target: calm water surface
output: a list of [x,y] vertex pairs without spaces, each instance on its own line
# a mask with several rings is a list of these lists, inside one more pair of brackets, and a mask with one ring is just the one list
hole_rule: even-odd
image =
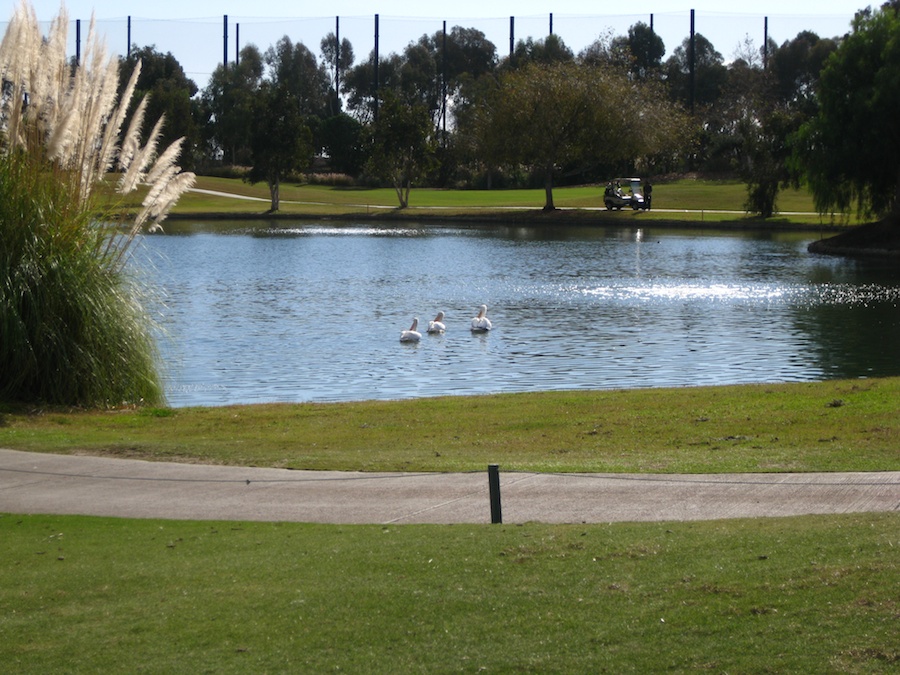
[[[805,250],[813,235],[579,228],[409,226],[169,223],[168,234],[145,237],[139,261],[164,289],[158,319],[166,334],[161,343],[167,367],[167,397],[173,406],[289,401],[337,401],[542,390],[618,388],[793,381],[900,374],[900,274],[895,263],[854,261],[810,255]],[[487,335],[472,335],[468,322],[484,302],[495,328]],[[399,332],[408,327],[417,315],[424,338],[416,345],[399,344]],[[440,310],[446,313],[444,336],[424,336],[424,325]]]

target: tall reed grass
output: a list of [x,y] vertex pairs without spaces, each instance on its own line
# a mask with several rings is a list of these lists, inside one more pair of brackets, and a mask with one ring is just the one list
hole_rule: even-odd
[[[70,64],[65,54],[68,19],[63,9],[44,38],[32,7],[24,2],[17,7],[0,46],[0,336],[0,400],[94,406],[161,402],[163,398],[152,324],[141,302],[144,291],[127,265],[132,245],[143,229],[155,229],[195,177],[177,167],[180,140],[159,154],[156,147],[163,120],[158,121],[146,144],[139,143],[146,102],[140,102],[125,135],[120,134],[139,68],[120,97],[117,92],[118,59],[109,57],[91,25],[83,58],[79,65]],[[136,218],[124,227],[108,190],[96,189],[114,171],[115,192],[122,195],[146,185],[146,195]]]

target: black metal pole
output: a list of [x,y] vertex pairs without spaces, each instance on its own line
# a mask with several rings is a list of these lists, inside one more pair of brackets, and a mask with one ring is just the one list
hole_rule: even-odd
[[553,35],[553,14],[552,11],[549,15],[549,35]]
[[511,58],[514,53],[514,29],[515,17],[511,15],[510,19],[509,40],[509,54]]
[[228,41],[228,16],[223,14],[223,69],[227,72],[227,63]]
[[501,499],[500,490],[499,465],[495,464],[488,465],[489,490],[490,496],[491,520],[491,524],[502,524]]
[[768,19],[767,15],[764,19],[764,32],[763,55],[763,70],[767,70],[768,50]]
[[335,27],[335,94],[338,98],[340,94],[340,67],[341,55],[340,51],[341,47],[340,42],[340,27],[339,16],[336,16]]
[[447,97],[448,93],[447,80],[447,59],[446,55],[447,49],[447,38],[446,21],[443,21],[442,28],[442,44],[441,67],[442,73],[441,77],[442,85],[442,138],[441,143],[442,147],[446,147],[446,130],[447,108]]
[[76,19],[76,65],[80,65],[81,45],[81,23],[80,19]]
[[235,35],[235,57],[234,61],[236,68],[240,63],[240,40],[239,36],[240,28],[240,24],[236,22]]
[[694,113],[696,80],[695,67],[695,10],[691,9],[690,14],[689,61],[689,108],[692,115]]
[[129,58],[131,53],[132,38],[131,37],[131,17],[130,14],[127,18],[127,42],[126,57]]
[[379,15],[375,14],[374,56],[374,120],[378,122],[379,102],[379,23]]

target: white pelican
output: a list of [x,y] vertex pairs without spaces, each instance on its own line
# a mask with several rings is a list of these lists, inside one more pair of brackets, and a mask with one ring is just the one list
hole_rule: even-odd
[[432,334],[443,334],[446,328],[443,322],[445,312],[439,311],[433,320],[428,323],[427,333]]
[[471,320],[471,330],[474,332],[486,332],[492,330],[492,323],[486,316],[487,305],[482,304],[479,309],[478,315]]
[[401,331],[400,338],[400,342],[419,342],[421,335],[417,330],[418,319],[417,317],[413,319],[410,329]]

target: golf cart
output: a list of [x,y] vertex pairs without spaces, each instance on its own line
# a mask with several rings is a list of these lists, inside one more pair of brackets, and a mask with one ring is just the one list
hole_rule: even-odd
[[608,210],[620,210],[624,207],[630,207],[635,210],[649,208],[649,204],[645,201],[642,190],[642,182],[640,178],[618,178],[607,183],[604,193],[604,204]]

